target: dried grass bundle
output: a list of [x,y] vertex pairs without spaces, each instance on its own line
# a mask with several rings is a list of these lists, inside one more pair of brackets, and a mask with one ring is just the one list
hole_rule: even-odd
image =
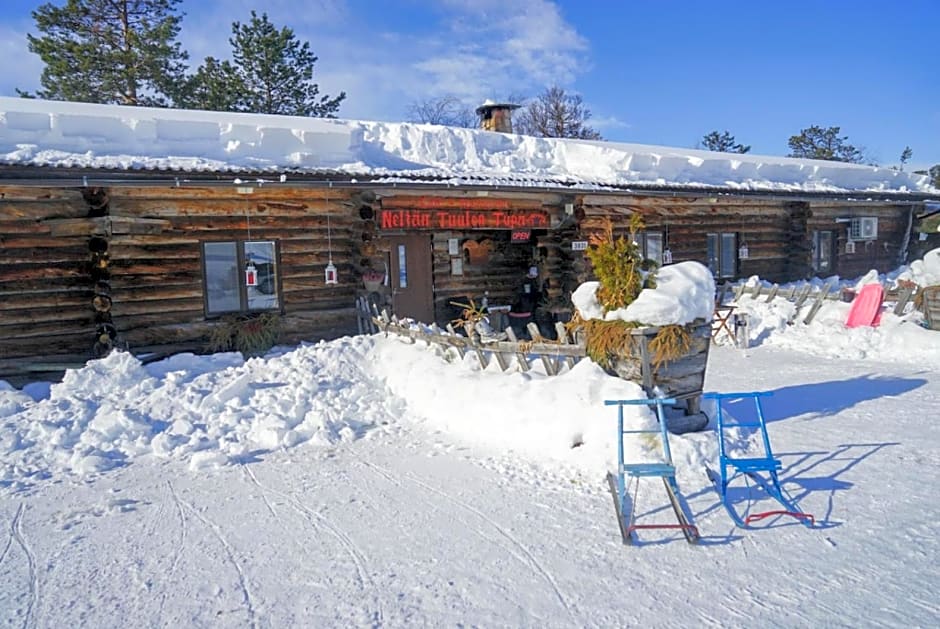
[[276,342],[280,332],[281,318],[278,313],[263,313],[258,314],[224,317],[210,331],[207,347],[209,351],[213,352],[237,350],[246,356],[254,356],[261,355],[272,347]]
[[658,370],[662,364],[679,358],[687,354],[691,348],[692,342],[692,336],[686,328],[676,324],[661,327],[654,338],[649,342],[649,348],[652,354],[651,360],[654,370]]
[[592,319],[579,321],[578,327],[585,335],[585,350],[588,356],[595,362],[606,369],[610,367],[611,359],[615,357],[629,355],[635,341],[630,331],[638,327],[637,323],[618,320],[610,321]]

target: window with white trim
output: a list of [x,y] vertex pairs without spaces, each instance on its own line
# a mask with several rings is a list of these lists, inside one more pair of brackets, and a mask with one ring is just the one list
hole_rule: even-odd
[[221,241],[202,243],[204,293],[206,314],[211,316],[224,314],[258,312],[280,309],[278,255],[278,243],[274,241]]

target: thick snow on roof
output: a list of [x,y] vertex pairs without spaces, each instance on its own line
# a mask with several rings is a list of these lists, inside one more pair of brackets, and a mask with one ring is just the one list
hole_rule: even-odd
[[713,188],[744,191],[891,193],[933,193],[927,177],[886,168],[768,156],[730,154],[679,148],[582,140],[540,138],[426,124],[395,123],[133,107],[0,97],[0,162],[10,165],[201,172],[340,173],[389,181],[444,180],[453,183],[491,185],[565,186],[587,189],[618,187]]

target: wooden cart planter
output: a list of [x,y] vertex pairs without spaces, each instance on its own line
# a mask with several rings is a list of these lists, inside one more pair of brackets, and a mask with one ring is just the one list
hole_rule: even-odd
[[940,331],[940,286],[930,286],[923,289],[922,293],[923,297],[923,305],[925,316],[925,322],[928,329]]
[[653,326],[637,328],[631,332],[635,341],[629,355],[612,358],[608,372],[641,385],[649,397],[664,396],[684,401],[683,415],[675,413],[667,417],[667,426],[670,431],[677,434],[705,429],[709,419],[701,410],[701,400],[711,338],[711,323],[699,319],[685,327],[693,337],[689,352],[682,357],[662,364],[657,369],[653,364],[649,344],[661,328]]

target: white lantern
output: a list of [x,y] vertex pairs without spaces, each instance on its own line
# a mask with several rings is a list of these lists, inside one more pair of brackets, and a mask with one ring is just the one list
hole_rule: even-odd
[[331,260],[325,268],[325,284],[337,284],[338,282],[337,270]]
[[252,262],[248,261],[245,268],[245,282],[246,286],[251,287],[257,286],[257,281],[258,281],[256,268]]
[[739,247],[738,254],[739,259],[748,259],[749,255],[749,250],[747,244],[743,244]]
[[662,256],[663,264],[671,264],[673,261],[673,256],[671,250],[667,248],[663,252]]

